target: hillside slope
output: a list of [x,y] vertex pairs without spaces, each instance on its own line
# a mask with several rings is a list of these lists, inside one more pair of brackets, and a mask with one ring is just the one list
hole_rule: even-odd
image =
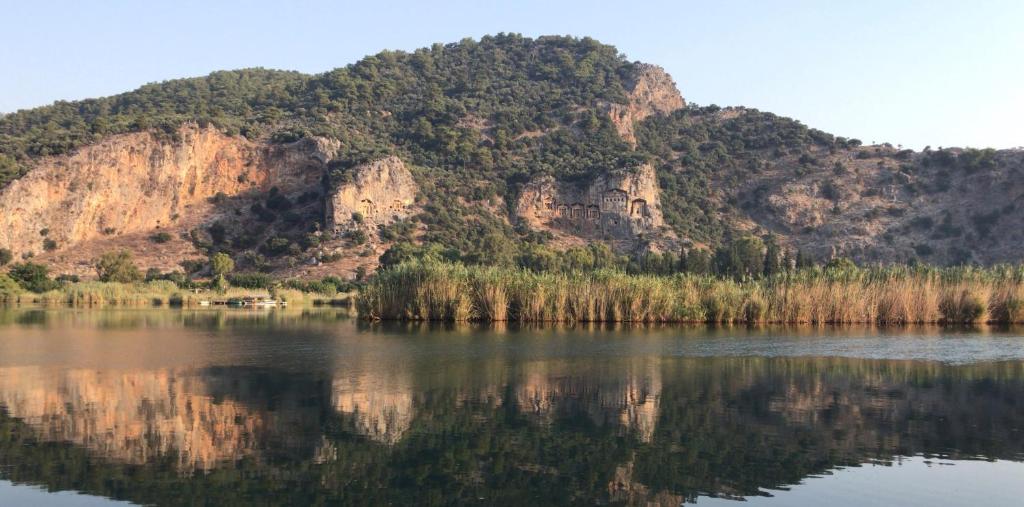
[[947,149],[916,153],[832,136],[789,119],[749,109],[688,106],[669,75],[656,66],[628,61],[613,48],[589,39],[501,35],[405,52],[385,52],[320,75],[253,69],[154,84],[114,97],[56,104],[0,117],[0,248],[52,264],[55,271],[89,275],[91,260],[105,249],[131,248],[144,266],[163,269],[222,250],[234,256],[240,269],[274,272],[284,276],[352,275],[357,268],[371,269],[385,252],[393,257],[427,251],[445,258],[492,264],[534,263],[569,248],[603,243],[622,256],[716,246],[747,235],[767,237],[823,260],[837,254],[863,261],[996,262],[1020,260],[1024,152]]

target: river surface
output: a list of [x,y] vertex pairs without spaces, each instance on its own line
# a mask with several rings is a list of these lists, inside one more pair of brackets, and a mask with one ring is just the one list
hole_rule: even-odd
[[886,505],[1023,505],[1024,490],[1024,328],[967,328],[584,326],[490,326],[363,323],[338,310],[56,310],[0,309],[0,505],[523,505]]

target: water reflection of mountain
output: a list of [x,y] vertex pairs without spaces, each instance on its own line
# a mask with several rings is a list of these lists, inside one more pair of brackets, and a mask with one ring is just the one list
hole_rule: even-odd
[[438,369],[399,364],[356,364],[322,373],[227,367],[130,371],[19,367],[0,368],[0,476],[57,489],[73,489],[146,503],[244,504],[256,497],[269,503],[487,503],[560,504],[606,502],[670,504],[711,493],[723,496],[755,495],[765,488],[785,486],[834,467],[921,453],[958,458],[1021,459],[1024,451],[1024,366],[1018,362],[964,366],[901,361],[739,358],[671,359],[635,357],[623,359],[493,360]]

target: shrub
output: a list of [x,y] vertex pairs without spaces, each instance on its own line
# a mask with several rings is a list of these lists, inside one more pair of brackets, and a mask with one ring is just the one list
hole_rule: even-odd
[[273,256],[281,255],[288,252],[291,242],[288,238],[276,236],[269,239],[264,245],[264,249],[267,254]]
[[348,238],[353,242],[353,244],[359,245],[363,244],[367,241],[368,237],[366,233],[361,229],[356,229],[351,231],[347,234]]
[[841,194],[837,186],[832,182],[830,181],[825,183],[821,187],[821,192],[822,196],[829,200],[833,201],[837,201],[841,198]]
[[147,270],[145,274],[144,281],[148,282],[151,281],[163,279],[163,275],[159,268],[152,267]]
[[96,263],[95,267],[100,281],[128,283],[142,280],[143,276],[133,261],[131,253],[126,250],[104,253]]
[[275,213],[265,208],[262,204],[257,202],[252,205],[250,209],[253,213],[257,215],[258,220],[268,223],[274,222],[278,216]]
[[273,187],[270,192],[266,202],[266,207],[272,210],[281,211],[286,211],[292,208],[293,204],[288,197],[281,193],[279,191],[277,187]]
[[920,216],[913,218],[910,222],[911,227],[921,230],[931,230],[934,226],[934,218],[927,216]]
[[0,248],[0,266],[5,266],[13,260],[13,253],[10,249],[4,248]]
[[196,259],[186,259],[179,262],[179,265],[184,269],[185,273],[191,274],[192,273],[196,273],[200,271],[204,268],[206,263],[202,260]]
[[222,244],[225,240],[227,235],[227,231],[224,225],[220,222],[216,222],[207,229],[214,244]]
[[262,273],[240,273],[229,276],[228,280],[232,286],[236,287],[252,289],[268,289],[273,285],[273,281],[269,275]]
[[149,240],[155,243],[161,244],[169,242],[172,238],[172,234],[163,231],[150,235]]
[[825,270],[842,271],[847,271],[856,269],[856,266],[854,262],[848,258],[844,257],[835,257],[827,262],[825,266]]
[[6,274],[0,272],[0,302],[23,291],[19,283]]
[[61,284],[76,283],[80,283],[80,278],[78,275],[70,274],[61,274],[56,277],[55,281]]
[[58,245],[56,241],[50,238],[46,238],[43,242],[43,246],[44,250],[49,252],[57,249]]

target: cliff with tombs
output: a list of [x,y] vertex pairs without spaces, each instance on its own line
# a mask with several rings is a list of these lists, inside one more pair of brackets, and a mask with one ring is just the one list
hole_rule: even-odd
[[558,236],[573,236],[581,239],[610,241],[619,250],[630,250],[645,246],[661,250],[675,247],[676,237],[664,224],[661,208],[660,195],[654,168],[648,163],[635,168],[610,171],[598,177],[586,186],[558,181],[548,175],[528,182],[521,192],[516,206],[516,219],[536,230],[547,230]]
[[326,222],[328,230],[337,235],[360,227],[375,231],[377,225],[385,225],[412,215],[412,209],[418,188],[410,172],[400,158],[391,156],[352,168],[352,180],[343,184],[328,195],[326,202]]

